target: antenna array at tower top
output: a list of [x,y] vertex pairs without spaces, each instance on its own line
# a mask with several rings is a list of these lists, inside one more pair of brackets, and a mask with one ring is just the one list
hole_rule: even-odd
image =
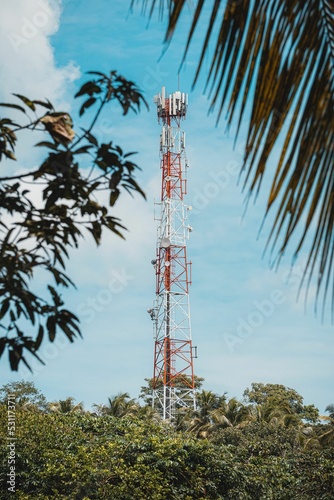
[[188,105],[188,94],[177,91],[171,94],[166,99],[165,91],[165,87],[162,87],[162,92],[154,96],[154,101],[157,107],[158,118],[165,119],[169,116],[170,117],[174,117],[185,118]]

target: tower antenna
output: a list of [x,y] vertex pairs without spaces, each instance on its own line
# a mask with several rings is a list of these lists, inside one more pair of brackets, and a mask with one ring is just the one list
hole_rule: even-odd
[[152,384],[152,406],[159,411],[163,419],[174,420],[179,409],[196,408],[194,369],[193,361],[196,356],[196,348],[192,347],[189,295],[189,287],[191,283],[191,263],[187,259],[187,250],[186,243],[192,228],[187,223],[187,215],[191,207],[184,204],[187,185],[186,177],[188,166],[185,151],[185,133],[180,129],[181,120],[185,119],[188,105],[188,95],[177,91],[167,96],[164,86],[161,93],[155,96],[154,101],[157,107],[158,120],[162,123],[160,142],[160,149],[162,177],[160,207],[157,236],[156,257],[152,262],[156,275],[156,297],[153,309],[149,309],[154,327],[154,366]]

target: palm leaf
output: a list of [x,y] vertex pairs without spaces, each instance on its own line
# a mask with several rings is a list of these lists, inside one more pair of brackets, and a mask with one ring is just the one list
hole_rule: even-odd
[[[206,22],[205,35],[194,82],[198,80],[210,42],[214,48],[205,86],[211,99],[211,110],[216,110],[218,121],[225,109],[228,126],[235,120],[237,124],[237,135],[245,127],[247,137],[243,167],[248,196],[258,193],[265,173],[270,169],[273,179],[269,192],[266,213],[274,210],[274,217],[268,241],[273,265],[279,263],[288,246],[292,246],[295,261],[302,248],[308,252],[304,275],[308,288],[315,275],[317,279],[317,292],[315,304],[321,303],[324,311],[330,290],[333,321],[334,303],[333,259],[334,255],[333,224],[334,220],[334,95],[334,0],[263,0],[196,0],[184,55],[185,58],[196,28]],[[150,15],[159,4],[160,13],[165,5],[170,10],[166,41],[170,40],[187,4],[186,0],[141,0],[146,8],[150,5]],[[273,159],[274,146],[278,161]]]

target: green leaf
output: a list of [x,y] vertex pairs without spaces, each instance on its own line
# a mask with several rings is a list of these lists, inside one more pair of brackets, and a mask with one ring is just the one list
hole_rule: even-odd
[[35,350],[38,350],[42,342],[44,334],[44,329],[42,325],[40,325],[39,328],[38,334],[36,339],[34,343],[34,346]]
[[108,166],[105,161],[100,160],[96,160],[94,163],[98,166],[105,172],[106,172]]
[[64,322],[62,322],[58,323],[59,326],[63,331],[71,343],[73,342],[75,337],[76,337],[76,332],[72,331],[68,325]]
[[138,154],[138,152],[130,152],[125,154],[124,153],[123,157],[126,158],[135,154]]
[[133,189],[137,191],[139,193],[146,199],[146,194],[144,192],[133,178],[128,178],[126,182],[130,185],[131,189]]
[[88,227],[89,232],[90,231],[94,238],[95,242],[99,245],[101,240],[102,228],[102,227],[101,223],[97,221],[93,221],[92,223],[91,221],[91,227]]
[[14,154],[9,150],[4,150],[3,152],[7,158],[11,159],[16,161],[16,158]]
[[53,286],[49,285],[47,285],[47,287],[49,290],[52,296],[53,301],[54,301],[55,306],[59,307],[60,306],[64,303],[63,302],[60,297],[60,296],[54,288]]
[[99,76],[101,76],[105,78],[106,78],[108,77],[104,74],[100,72],[96,71],[88,71],[85,73]]
[[85,145],[74,151],[73,150],[73,155],[78,154],[87,153],[87,151],[93,147],[93,145]]
[[110,194],[109,201],[110,206],[113,207],[115,204],[118,198],[120,193],[119,189],[115,188]]
[[35,143],[35,147],[46,147],[50,149],[57,150],[58,150],[58,143],[52,143],[47,141],[43,141],[36,144]]
[[31,100],[24,96],[19,94],[15,94],[14,92],[13,96],[14,95],[24,102],[26,105],[28,107],[34,111],[36,110],[36,108],[34,104]]
[[46,108],[50,110],[54,110],[54,108],[50,101],[49,100],[43,101],[37,100],[33,100],[35,101],[31,101],[35,104],[37,104]]
[[101,93],[102,91],[101,87],[98,85],[93,81],[90,81],[85,83],[75,95],[75,97],[79,97],[86,94],[91,96],[94,94]]
[[3,353],[7,343],[7,339],[5,338],[0,338],[0,359]]
[[20,359],[25,365],[32,374],[33,374],[33,372],[30,366],[24,357],[23,355]]
[[95,97],[91,97],[86,101],[84,102],[80,109],[79,114],[81,117],[84,114],[85,110],[92,106],[96,101],[96,99]]
[[7,245],[10,245],[9,241],[10,241],[11,236],[15,229],[13,226],[7,233],[5,238],[2,242],[0,249],[0,257],[1,259],[4,255],[5,254]]
[[56,325],[55,316],[53,315],[48,317],[46,324],[48,330],[48,334],[50,342],[53,342],[55,338],[56,334]]
[[18,370],[18,366],[19,362],[22,357],[22,347],[20,346],[15,346],[14,350],[12,347],[9,351],[9,359],[11,370],[16,371]]
[[80,129],[85,132],[85,136],[90,143],[96,146],[98,146],[98,142],[96,138],[91,133],[86,130],[82,128]]
[[26,113],[25,109],[24,108],[20,106],[15,104],[5,103],[0,103],[0,106],[5,107],[13,108],[22,111],[20,112]]
[[76,323],[80,323],[79,318],[69,311],[67,310],[62,310],[63,317],[65,317],[67,321],[68,324],[71,325],[72,329],[76,331],[77,335],[78,333],[81,338],[82,336],[79,325]]
[[[0,126],[5,125],[9,125],[17,127],[21,127],[20,126],[18,123],[14,122],[10,119],[6,118],[4,118],[0,120]],[[9,132],[13,135],[15,135],[13,131],[11,131]],[[6,129],[8,130],[7,126]]]
[[23,332],[16,326],[15,327],[17,334],[17,336],[22,339],[24,336]]

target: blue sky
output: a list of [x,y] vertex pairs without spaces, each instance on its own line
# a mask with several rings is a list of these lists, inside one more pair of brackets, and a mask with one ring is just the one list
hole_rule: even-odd
[[[124,194],[115,208],[115,216],[119,216],[129,230],[125,242],[112,235],[106,235],[99,249],[89,240],[82,243],[80,250],[72,253],[67,269],[79,288],[64,294],[68,307],[80,316],[84,338],[71,345],[60,334],[54,345],[44,343],[40,352],[47,366],[36,365],[33,377],[23,370],[16,374],[9,371],[7,359],[2,359],[0,369],[1,384],[18,379],[33,380],[49,401],[72,396],[88,408],[94,403],[105,403],[108,397],[121,391],[137,397],[145,379],[153,375],[153,335],[151,321],[147,311],[154,299],[155,281],[151,260],[155,255],[156,225],[154,219],[154,199],[158,200],[160,187],[159,146],[160,127],[157,122],[153,97],[165,85],[169,93],[177,90],[177,74],[191,11],[185,13],[181,28],[162,57],[165,24],[156,17],[150,22],[142,15],[140,2],[131,14],[125,0],[63,0],[62,7],[57,0],[12,0],[4,5],[0,25],[1,101],[8,99],[11,91],[37,98],[47,97],[61,109],[69,110],[78,125],[77,103],[71,98],[89,70],[107,71],[115,69],[141,86],[151,110],[125,117],[114,106],[101,117],[96,133],[101,140],[112,140],[126,151],[137,151],[136,160],[143,170],[136,176],[147,195],[147,201]],[[203,78],[192,92],[191,87],[203,33],[199,31],[180,75],[180,89],[189,93],[189,111],[183,127],[187,135],[187,156],[190,164],[187,202],[194,207],[189,221],[193,228],[187,254],[193,263],[193,283],[190,294],[193,343],[199,347],[194,372],[205,379],[204,388],[241,398],[243,392],[252,382],[279,383],[296,389],[308,404],[314,403],[323,413],[327,404],[334,402],[332,386],[334,344],[333,327],[314,317],[312,303],[315,291],[312,284],[306,314],[303,299],[295,301],[305,255],[301,255],[288,281],[291,255],[287,255],[276,272],[269,269],[268,257],[262,257],[269,226],[257,237],[264,212],[269,176],[255,204],[250,203],[244,216],[244,198],[238,176],[242,161],[244,129],[233,149],[233,126],[228,134],[224,120],[215,128],[215,116],[207,114],[209,103],[203,92]],[[39,161],[41,152],[30,148],[36,141],[25,135],[16,166],[5,164],[2,169],[25,169]],[[204,63],[204,74],[209,64],[208,58]]]

